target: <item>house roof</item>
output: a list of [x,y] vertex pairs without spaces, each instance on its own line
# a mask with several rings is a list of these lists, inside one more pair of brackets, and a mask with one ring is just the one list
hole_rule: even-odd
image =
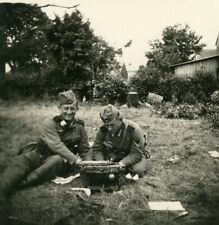
[[219,57],[219,56],[218,52],[217,55],[212,56],[208,57],[206,57],[199,59],[189,61],[185,62],[172,65],[168,66],[171,67],[175,67],[183,65],[190,64],[202,61],[210,59]]
[[208,57],[214,56],[219,54],[219,49],[202,49],[202,51],[197,55],[197,59],[200,59]]

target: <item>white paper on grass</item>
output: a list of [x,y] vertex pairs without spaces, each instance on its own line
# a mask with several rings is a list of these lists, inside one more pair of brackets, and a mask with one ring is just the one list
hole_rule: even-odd
[[69,188],[73,191],[79,192],[77,191],[81,192],[85,192],[86,195],[89,196],[91,195],[91,190],[88,188]]
[[133,176],[129,173],[128,174],[127,173],[125,177],[128,178],[126,179],[137,181],[139,179],[139,175],[137,174]]
[[132,179],[132,176],[130,173],[126,174],[125,178],[126,177],[128,179]]
[[78,172],[76,175],[67,177],[68,178],[58,177],[51,181],[57,184],[66,184],[71,182],[72,180],[77,178],[81,176],[80,175]]
[[178,210],[185,211],[185,210],[182,206],[180,202],[181,201],[155,201],[151,202],[148,202],[148,204],[151,210],[174,210],[172,211]]
[[219,152],[215,151],[209,151],[208,153],[214,158],[219,158]]
[[137,174],[131,178],[136,181],[137,180],[139,179],[139,175]]

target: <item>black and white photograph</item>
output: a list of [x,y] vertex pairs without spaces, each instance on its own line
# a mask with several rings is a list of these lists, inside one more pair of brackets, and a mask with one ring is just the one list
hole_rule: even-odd
[[0,225],[203,225],[219,225],[219,219],[219,0],[47,0],[0,1]]

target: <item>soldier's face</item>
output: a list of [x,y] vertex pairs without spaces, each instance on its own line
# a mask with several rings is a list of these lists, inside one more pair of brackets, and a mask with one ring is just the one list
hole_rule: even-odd
[[60,112],[61,115],[64,120],[69,121],[73,120],[78,109],[78,106],[75,104],[64,104],[59,106]]
[[122,121],[117,119],[113,119],[112,121],[105,123],[106,128],[108,129],[109,133],[114,134],[118,131],[121,125]]

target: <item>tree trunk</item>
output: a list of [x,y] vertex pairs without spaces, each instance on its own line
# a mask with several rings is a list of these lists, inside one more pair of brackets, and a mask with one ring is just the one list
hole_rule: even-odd
[[4,35],[3,36],[1,29],[0,32],[0,78],[4,77],[6,72],[6,68],[5,70],[6,65],[4,64],[6,64],[5,59],[6,42],[6,39]]
[[0,78],[4,77],[6,72],[5,68],[5,64],[4,60],[0,59]]

